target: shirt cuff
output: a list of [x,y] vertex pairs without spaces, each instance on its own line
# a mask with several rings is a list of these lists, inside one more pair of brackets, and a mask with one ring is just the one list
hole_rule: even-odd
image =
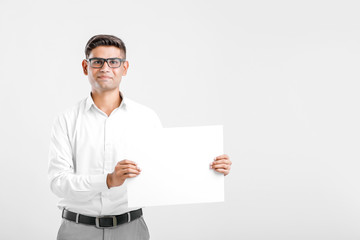
[[91,184],[93,189],[100,192],[108,189],[108,187],[106,182],[107,176],[107,172],[106,174],[94,175],[91,176],[90,179]]

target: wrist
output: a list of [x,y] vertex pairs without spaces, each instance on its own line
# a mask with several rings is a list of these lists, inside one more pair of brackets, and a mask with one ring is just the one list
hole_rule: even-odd
[[106,183],[109,190],[112,186],[111,175],[112,174],[109,174],[111,173],[107,174]]

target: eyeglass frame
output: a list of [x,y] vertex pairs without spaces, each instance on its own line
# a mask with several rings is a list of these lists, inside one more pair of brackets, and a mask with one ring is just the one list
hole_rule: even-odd
[[[101,69],[105,63],[106,62],[108,66],[108,67],[113,68],[117,68],[121,67],[121,63],[126,61],[126,59],[116,58],[106,58],[108,59],[103,58],[99,58],[95,57],[97,58],[90,58],[85,60],[90,63],[90,67],[98,69]],[[99,67],[95,67],[91,66],[91,60],[95,60],[93,59],[103,60],[103,64]],[[108,60],[118,60],[120,61],[120,65],[117,67],[111,67],[109,64]]]

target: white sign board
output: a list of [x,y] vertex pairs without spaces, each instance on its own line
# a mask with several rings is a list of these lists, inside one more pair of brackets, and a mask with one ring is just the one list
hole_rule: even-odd
[[223,126],[203,126],[201,127],[193,127],[163,128],[150,133],[144,133],[134,134],[133,144],[128,144],[128,149],[129,159],[135,161],[142,170],[140,175],[131,179],[127,179],[128,203],[128,207],[139,207],[178,204],[200,203],[207,202],[219,202],[224,201],[224,175],[216,172],[208,167],[215,157],[223,154]]

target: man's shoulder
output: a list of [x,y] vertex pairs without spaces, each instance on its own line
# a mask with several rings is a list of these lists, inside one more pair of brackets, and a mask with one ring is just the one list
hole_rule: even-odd
[[145,123],[149,124],[154,127],[161,127],[162,125],[159,117],[157,113],[151,108],[145,105],[139,103],[133,100],[126,98],[125,101],[127,106],[126,107],[127,111],[131,114],[137,119],[142,122],[147,122]]
[[126,105],[127,105],[126,107],[130,112],[148,114],[155,114],[155,111],[151,108],[145,105],[131,99],[127,98],[125,98]]
[[71,106],[66,108],[58,114],[58,118],[65,120],[70,120],[68,119],[76,118],[79,114],[86,106],[86,104],[87,98],[85,98],[79,101],[75,104]]

